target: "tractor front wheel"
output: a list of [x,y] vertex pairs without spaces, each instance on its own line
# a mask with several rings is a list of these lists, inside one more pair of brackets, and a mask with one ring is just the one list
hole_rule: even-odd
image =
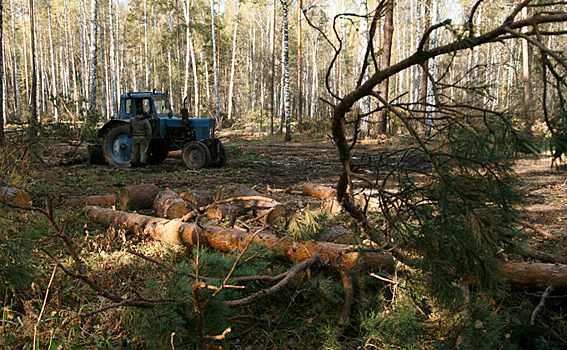
[[182,158],[187,168],[196,170],[204,167],[208,166],[211,158],[210,153],[208,149],[204,144],[200,142],[195,141],[187,144],[183,149],[182,154]]
[[104,135],[102,148],[105,158],[109,164],[119,167],[127,167],[130,163],[132,148],[132,140],[129,135],[128,126],[125,124],[119,124],[110,128]]

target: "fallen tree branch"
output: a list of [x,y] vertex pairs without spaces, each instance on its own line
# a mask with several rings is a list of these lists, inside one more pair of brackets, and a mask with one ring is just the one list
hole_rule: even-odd
[[547,238],[554,240],[556,242],[560,242],[560,239],[559,239],[550,233],[540,228],[535,225],[523,220],[517,220],[517,222],[522,225],[531,229],[536,232],[541,234]]
[[537,315],[541,312],[545,304],[545,300],[553,290],[553,286],[548,286],[545,291],[541,297],[541,301],[535,309],[532,314],[530,325],[534,326]]
[[316,255],[311,258],[304,261],[294,266],[284,274],[285,278],[281,281],[275,285],[267,289],[262,290],[244,298],[236,300],[228,301],[227,304],[232,307],[249,305],[250,304],[278,292],[287,286],[291,282],[292,282],[299,272],[309,267],[319,259],[319,255]]

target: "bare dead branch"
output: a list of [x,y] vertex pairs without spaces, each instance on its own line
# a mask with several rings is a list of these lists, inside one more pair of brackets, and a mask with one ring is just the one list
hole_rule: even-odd
[[543,308],[545,304],[545,300],[553,290],[553,286],[548,286],[542,296],[540,302],[534,311],[533,311],[530,324],[532,327],[535,323],[536,318]]

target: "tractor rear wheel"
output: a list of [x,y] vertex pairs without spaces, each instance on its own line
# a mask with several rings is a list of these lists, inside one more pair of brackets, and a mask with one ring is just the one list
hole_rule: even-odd
[[132,140],[129,135],[128,126],[125,124],[119,124],[111,127],[104,135],[102,148],[106,161],[111,165],[119,167],[125,167],[129,166],[132,152]]
[[187,168],[196,170],[205,167],[209,164],[211,158],[210,153],[207,147],[203,143],[196,141],[194,141],[187,144],[183,149],[182,154],[182,158]]

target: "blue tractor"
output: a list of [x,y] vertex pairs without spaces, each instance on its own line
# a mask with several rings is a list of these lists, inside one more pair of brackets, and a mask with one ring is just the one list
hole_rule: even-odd
[[102,152],[108,164],[120,167],[129,167],[132,148],[132,141],[128,132],[128,123],[135,115],[137,108],[142,108],[152,127],[153,134],[150,142],[147,160],[149,164],[161,164],[166,158],[169,151],[182,150],[182,159],[188,169],[198,169],[209,166],[216,167],[221,167],[227,163],[227,150],[218,138],[214,138],[215,124],[215,118],[189,118],[187,108],[181,108],[181,118],[174,117],[167,93],[153,91],[143,92],[130,92],[121,95],[118,117],[107,122],[98,132],[98,137],[103,139]]

